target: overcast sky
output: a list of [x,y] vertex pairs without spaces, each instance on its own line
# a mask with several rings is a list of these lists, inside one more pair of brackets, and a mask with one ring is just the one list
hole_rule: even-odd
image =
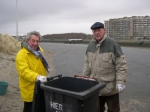
[[[121,18],[127,16],[127,17],[136,16],[142,16],[149,15],[150,17],[150,0],[18,0],[18,34],[20,35],[24,35],[28,32],[35,30],[40,32],[42,36],[43,35],[48,34],[73,33],[71,32],[78,33],[82,33],[91,34],[90,26],[94,23],[99,21],[100,22],[104,23],[105,20],[107,20],[115,18]],[[15,35],[16,35],[16,0],[0,0],[0,33],[4,34]]]

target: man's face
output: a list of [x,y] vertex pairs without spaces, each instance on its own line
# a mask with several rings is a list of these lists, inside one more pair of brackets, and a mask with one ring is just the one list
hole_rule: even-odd
[[104,36],[105,32],[106,32],[104,28],[97,28],[99,29],[94,29],[92,30],[94,37],[97,41],[100,41]]
[[27,42],[32,49],[37,50],[38,44],[39,46],[39,40],[40,38],[34,35],[31,35],[31,37],[28,41],[27,39]]

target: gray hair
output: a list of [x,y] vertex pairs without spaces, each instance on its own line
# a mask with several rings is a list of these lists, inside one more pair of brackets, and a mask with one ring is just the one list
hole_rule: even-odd
[[26,41],[30,39],[31,37],[31,35],[34,35],[40,38],[39,39],[40,41],[42,38],[39,32],[35,31],[30,31],[32,32],[27,33],[26,37]]

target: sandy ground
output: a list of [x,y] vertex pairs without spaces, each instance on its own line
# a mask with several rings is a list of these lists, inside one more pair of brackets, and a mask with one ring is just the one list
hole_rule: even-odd
[[[5,81],[9,83],[8,90],[7,88],[7,92],[4,96],[0,96],[0,112],[22,112],[23,108],[23,102],[20,96],[18,80],[18,75],[16,71],[15,64],[15,56],[2,53],[1,51],[0,54],[0,81]],[[53,66],[52,62],[53,60],[52,55],[53,53],[46,51],[45,51],[44,55],[48,62],[50,66],[51,70],[51,72],[47,75],[49,76],[53,75],[55,72],[54,66]]]

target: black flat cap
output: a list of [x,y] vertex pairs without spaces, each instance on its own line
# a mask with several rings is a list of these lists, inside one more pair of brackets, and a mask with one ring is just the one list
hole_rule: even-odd
[[93,29],[104,28],[104,24],[100,22],[98,22],[94,23],[91,27],[91,29]]

